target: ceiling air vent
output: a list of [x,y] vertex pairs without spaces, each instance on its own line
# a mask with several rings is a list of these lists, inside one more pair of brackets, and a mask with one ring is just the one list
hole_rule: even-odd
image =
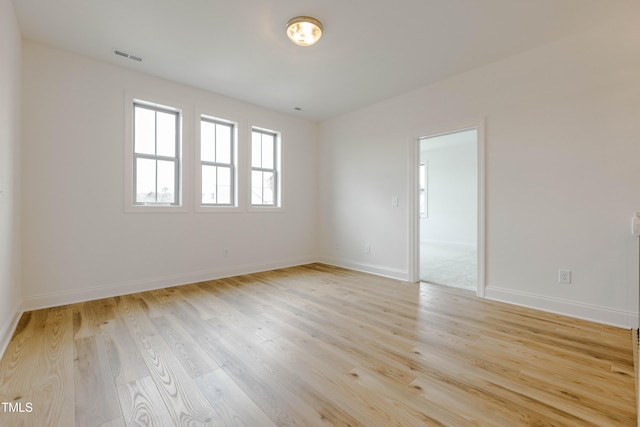
[[140,62],[142,61],[142,57],[138,56],[122,51],[123,50],[114,49],[113,52],[115,54],[122,57],[130,59],[135,61]]

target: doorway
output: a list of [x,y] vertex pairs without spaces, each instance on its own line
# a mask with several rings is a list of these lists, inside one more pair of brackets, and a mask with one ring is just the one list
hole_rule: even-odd
[[416,174],[417,182],[417,235],[414,239],[417,255],[416,260],[417,280],[475,291],[481,297],[483,293],[482,261],[484,258],[482,240],[483,232],[482,209],[482,158],[480,126],[474,126],[443,133],[433,134],[419,138],[417,150],[418,170]]

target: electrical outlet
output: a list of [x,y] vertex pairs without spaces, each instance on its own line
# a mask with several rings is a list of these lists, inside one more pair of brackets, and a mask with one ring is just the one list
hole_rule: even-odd
[[571,284],[572,274],[570,270],[559,269],[558,280],[559,283],[567,284]]
[[223,256],[225,257],[229,257],[229,249],[225,248],[223,250]]
[[370,254],[371,253],[371,249],[370,244],[369,246],[368,244],[364,246],[364,251],[366,254]]

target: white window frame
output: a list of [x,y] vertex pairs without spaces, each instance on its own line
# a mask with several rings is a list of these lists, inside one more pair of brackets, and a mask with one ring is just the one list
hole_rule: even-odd
[[[167,213],[188,212],[188,185],[185,185],[185,177],[189,176],[186,158],[188,153],[187,147],[185,147],[184,141],[190,141],[188,127],[183,126],[187,118],[187,109],[175,102],[159,100],[158,98],[150,96],[139,96],[125,92],[124,122],[124,211],[128,213]],[[149,107],[178,113],[178,134],[176,167],[177,173],[176,191],[178,195],[178,204],[173,205],[163,204],[139,204],[135,202],[136,191],[135,184],[135,162],[137,157],[134,152],[134,110],[136,103]]]
[[[196,112],[194,155],[195,163],[194,185],[195,191],[194,203],[196,212],[209,213],[236,213],[242,211],[242,206],[240,194],[242,189],[239,180],[239,175],[240,166],[238,161],[239,157],[240,147],[239,141],[242,130],[238,120],[224,118],[219,114],[211,114],[202,109],[198,109]],[[232,204],[202,204],[202,168],[203,164],[214,164],[201,160],[201,120],[205,120],[230,125],[233,127],[232,136],[233,140],[232,155],[233,171],[232,182],[233,188],[232,192],[233,198]]]
[[[282,199],[283,189],[282,156],[282,133],[271,129],[257,126],[250,126],[248,139],[249,145],[248,150],[249,154],[248,181],[247,189],[248,197],[248,206],[247,210],[250,212],[281,212],[283,207]],[[264,168],[254,168],[252,156],[253,148],[253,132],[257,132],[274,136],[274,169]],[[253,188],[252,175],[253,171],[268,171],[273,172],[276,182],[274,186],[274,204],[265,205],[252,203],[252,196]]]

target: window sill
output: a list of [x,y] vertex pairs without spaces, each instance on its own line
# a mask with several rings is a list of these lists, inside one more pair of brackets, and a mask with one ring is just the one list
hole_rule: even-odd
[[246,209],[248,213],[279,213],[284,211],[284,209],[280,206],[250,206]]
[[186,206],[156,205],[129,205],[124,207],[125,213],[183,213],[189,212]]
[[195,212],[200,213],[217,213],[215,214],[224,213],[239,213],[244,212],[242,208],[238,206],[215,206],[199,205],[195,205]]

